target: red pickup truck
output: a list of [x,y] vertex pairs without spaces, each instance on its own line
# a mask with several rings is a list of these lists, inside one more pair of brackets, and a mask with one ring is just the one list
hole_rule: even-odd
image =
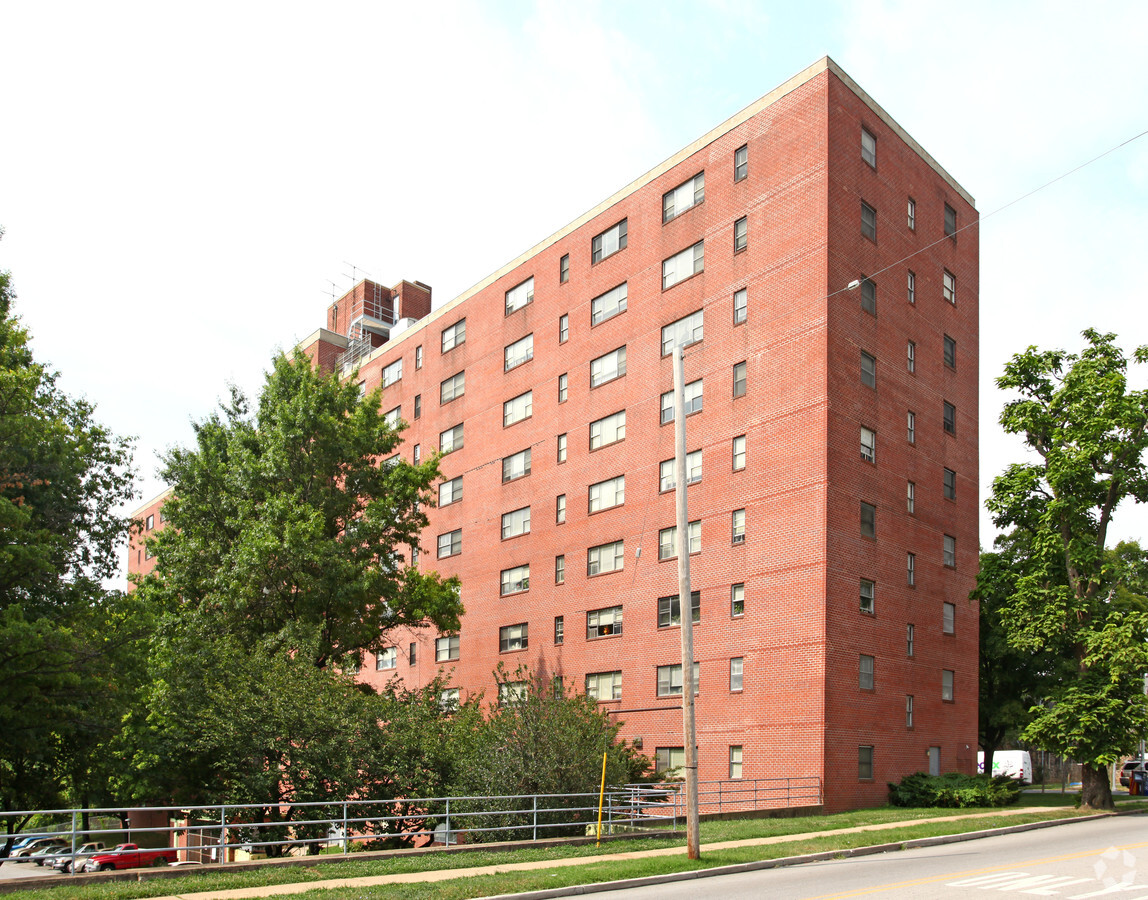
[[88,859],[84,866],[84,871],[88,872],[105,871],[136,868],[151,866],[163,866],[177,861],[177,852],[173,849],[162,849],[158,850],[140,849],[135,843],[126,843],[115,846],[112,850],[98,854]]

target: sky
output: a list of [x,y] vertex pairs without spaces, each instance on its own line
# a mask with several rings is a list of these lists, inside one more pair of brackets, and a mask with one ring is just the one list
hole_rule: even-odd
[[[1078,350],[1084,328],[1116,332],[1125,349],[1147,343],[1148,135],[1148,88],[1144,59],[1148,4],[1141,2],[933,2],[929,0],[801,3],[505,0],[501,2],[198,2],[194,4],[0,0],[0,269],[10,269],[36,357],[60,371],[62,388],[95,402],[99,419],[117,433],[135,436],[140,502],[159,494],[158,454],[193,442],[192,423],[211,414],[233,383],[254,396],[273,355],[322,326],[326,305],[364,275],[390,286],[405,278],[432,284],[436,309],[816,60],[828,54],[974,196],[981,218],[981,493],[1025,448],[996,425],[1005,397],[994,384],[1008,358],[1030,345]],[[1148,508],[1120,507],[1112,537],[1148,539]],[[981,544],[990,546],[995,530],[982,513]]]

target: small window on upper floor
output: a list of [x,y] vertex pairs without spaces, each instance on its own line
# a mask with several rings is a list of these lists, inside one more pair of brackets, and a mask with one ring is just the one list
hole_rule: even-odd
[[911,373],[915,372],[915,342],[911,340],[907,342],[907,355],[906,359],[907,365],[907,370]]
[[622,346],[590,361],[590,387],[594,388],[616,379],[626,374],[626,347]]
[[596,263],[627,247],[627,219],[623,220],[592,239],[592,263]]
[[662,327],[661,332],[661,356],[669,355],[675,346],[680,345],[686,347],[702,340],[704,336],[704,323],[703,310],[699,310],[691,314]]
[[947,401],[943,401],[943,427],[945,432],[951,434],[955,435],[955,406]]
[[594,450],[625,439],[626,419],[626,412],[623,410],[590,423],[590,450]]
[[591,302],[591,326],[595,326],[626,311],[628,287],[625,282],[595,298]]
[[704,242],[700,241],[690,247],[663,261],[662,283],[663,291],[684,280],[704,271]]
[[530,277],[505,293],[505,312],[507,316],[533,302],[534,294],[534,278]]
[[863,236],[871,240],[876,241],[877,237],[877,217],[875,209],[863,201],[861,203],[861,232]]
[[877,163],[876,155],[877,151],[877,140],[867,129],[861,128],[861,155],[864,162],[875,168]]
[[875,357],[865,351],[861,351],[860,356],[860,380],[863,385],[872,388],[876,388],[876,361]]
[[875,614],[875,584],[872,580],[864,579],[860,579],[860,611],[864,613]]
[[154,526],[154,514],[146,516],[145,530],[149,531],[153,530]]
[[860,532],[862,536],[870,538],[876,538],[875,529],[876,506],[863,501],[860,504]]
[[875,446],[876,436],[875,431],[863,426],[860,429],[860,455],[862,460],[871,463],[875,463]]
[[747,290],[744,288],[735,292],[733,296],[733,320],[735,325],[745,322],[747,318]]
[[415,366],[416,370],[421,369],[423,362],[423,348],[421,344],[415,347]]
[[734,252],[735,254],[746,249],[748,244],[748,230],[747,217],[743,217],[735,221],[734,226]]
[[559,320],[559,343],[565,343],[569,338],[569,318],[568,314],[563,314]]
[[748,145],[744,145],[735,150],[734,167],[734,178],[735,182],[744,180],[748,174]]
[[569,254],[564,254],[560,260],[560,283],[567,283],[569,280],[569,263],[570,259]]
[[529,334],[504,348],[504,371],[509,371],[532,359],[534,347],[533,334]]
[[956,302],[956,277],[946,269],[943,273],[943,298],[954,306]]
[[864,311],[876,315],[876,285],[871,279],[865,278],[861,280],[861,306]]
[[907,201],[907,225],[910,230],[915,230],[915,222],[916,218],[915,211],[916,205],[914,199],[910,197]]
[[734,365],[733,370],[733,397],[736,398],[745,396],[747,389],[747,363],[744,361]]
[[955,241],[957,229],[957,214],[954,208],[953,208],[946,203],[944,207],[944,232],[946,236],[951,236]]
[[441,344],[442,352],[444,353],[465,342],[466,338],[466,320],[464,318],[443,330],[441,336]]
[[663,195],[663,223],[667,222],[704,201],[704,172],[702,172]]
[[413,418],[417,420],[421,417],[422,406],[421,401],[421,394],[416,394],[414,400],[414,411]]
[[944,335],[943,351],[944,365],[955,370],[956,364],[956,341],[948,335]]
[[943,494],[945,499],[952,500],[956,500],[956,475],[955,471],[948,468],[943,468]]
[[400,358],[384,368],[382,372],[382,386],[385,388],[401,380],[402,376],[402,359]]

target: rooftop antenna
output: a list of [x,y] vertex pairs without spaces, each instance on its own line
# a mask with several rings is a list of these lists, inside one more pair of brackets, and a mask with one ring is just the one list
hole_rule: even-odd
[[[362,273],[366,276],[373,279],[374,276],[366,270],[347,261],[344,261],[344,265],[350,266],[352,271],[350,277],[352,282],[352,286],[358,282],[358,273]],[[347,276],[345,272],[343,276]]]

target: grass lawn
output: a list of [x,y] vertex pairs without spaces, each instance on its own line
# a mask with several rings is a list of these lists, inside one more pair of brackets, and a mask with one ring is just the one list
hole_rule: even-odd
[[[271,885],[435,871],[560,859],[585,859],[583,865],[483,875],[418,884],[356,885],[325,890],[323,900],[347,898],[461,898],[550,888],[683,871],[987,829],[1006,825],[1076,816],[1075,796],[1058,794],[1026,794],[1021,802],[1027,807],[1042,807],[1022,814],[1001,815],[999,810],[981,809],[962,810],[878,808],[833,815],[784,819],[735,819],[701,824],[701,844],[802,835],[807,838],[760,845],[704,851],[702,860],[690,861],[683,855],[595,862],[595,858],[607,854],[684,846],[684,837],[623,839],[606,842],[601,846],[530,846],[512,850],[428,854],[415,857],[357,856],[339,860],[316,857],[314,866],[266,866],[251,871],[195,870],[178,877],[102,884],[75,883],[55,888],[28,887],[14,895],[20,900],[62,900],[73,897],[88,900],[122,900]],[[903,822],[893,829],[841,834],[841,829]],[[914,820],[956,815],[976,816],[955,821],[914,824]]]

